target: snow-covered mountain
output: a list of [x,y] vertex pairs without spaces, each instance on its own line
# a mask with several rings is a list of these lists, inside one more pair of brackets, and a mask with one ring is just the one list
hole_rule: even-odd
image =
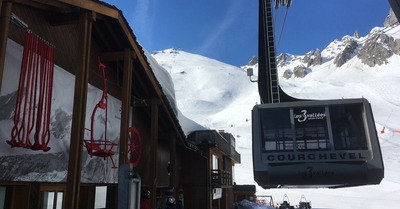
[[[369,100],[372,106],[385,164],[385,178],[379,185],[337,189],[273,189],[267,190],[257,187],[257,194],[273,195],[274,200],[279,202],[286,193],[296,205],[302,194],[312,201],[313,208],[378,208],[395,207],[400,204],[400,134],[392,131],[400,130],[400,67],[400,26],[394,27],[389,27],[375,28],[366,37],[346,36],[339,40],[335,40],[322,50],[314,50],[304,55],[281,54],[278,58],[278,65],[280,85],[291,96],[308,99],[325,99],[358,98],[363,97]],[[251,144],[251,111],[254,105],[259,103],[259,99],[257,83],[250,82],[245,70],[252,67],[257,73],[258,64],[254,61],[245,66],[237,67],[198,55],[174,49],[169,49],[152,53],[153,57],[170,73],[174,83],[178,109],[187,117],[209,129],[224,130],[233,134],[236,138],[236,148],[241,154],[241,164],[235,166],[235,183],[240,184],[256,184],[253,180]],[[385,131],[381,133],[383,126]]]

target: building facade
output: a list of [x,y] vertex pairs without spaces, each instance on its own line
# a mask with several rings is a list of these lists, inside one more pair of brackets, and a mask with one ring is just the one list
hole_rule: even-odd
[[[134,164],[134,171],[140,175],[142,188],[151,191],[151,208],[158,208],[166,189],[173,187],[176,198],[179,191],[183,191],[187,208],[211,208],[215,202],[210,200],[211,186],[210,161],[213,155],[204,155],[204,151],[197,145],[189,142],[179,121],[174,96],[169,90],[169,76],[140,45],[119,8],[100,1],[90,0],[73,1],[67,0],[0,0],[0,171],[0,209],[55,208],[118,208],[118,166],[127,163]],[[220,203],[218,208],[224,208],[224,203]]]

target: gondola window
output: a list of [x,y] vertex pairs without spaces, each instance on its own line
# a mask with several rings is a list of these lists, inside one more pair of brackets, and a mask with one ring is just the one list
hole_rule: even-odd
[[367,150],[368,147],[364,125],[363,109],[362,104],[354,104],[350,105],[341,105],[323,106],[303,107],[281,108],[274,108],[262,109],[260,113],[262,128],[263,144],[264,152],[283,152],[296,150],[300,152],[305,151],[315,151],[334,150],[338,151],[345,150]]
[[330,145],[326,113],[326,108],[323,106],[321,107],[294,108],[293,109],[293,115],[295,127],[296,139],[297,148],[299,151],[316,150],[325,150],[330,148]]
[[273,109],[263,110],[261,114],[262,128],[262,133],[264,140],[264,145],[265,151],[284,151],[293,150],[293,136],[291,119],[290,114],[290,109],[288,108],[286,109]]
[[332,129],[334,142],[335,146],[335,150],[367,150],[368,148],[364,126],[363,114],[363,109],[361,104],[351,104],[353,105],[341,106],[338,105],[330,107],[330,115],[332,123]]

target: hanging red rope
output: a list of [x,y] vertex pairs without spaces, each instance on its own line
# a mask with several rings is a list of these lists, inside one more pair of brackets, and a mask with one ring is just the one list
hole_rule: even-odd
[[[54,65],[55,52],[54,47],[27,31],[25,37],[25,44],[24,48],[17,94],[17,99],[14,114],[14,125],[11,132],[11,140],[5,141],[13,147],[20,147],[47,152],[51,148],[47,146],[50,140],[50,133],[49,129],[51,108]],[[33,133],[33,141],[30,140]]]

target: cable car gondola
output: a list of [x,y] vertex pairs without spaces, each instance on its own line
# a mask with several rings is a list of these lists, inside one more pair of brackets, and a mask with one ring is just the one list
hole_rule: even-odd
[[252,110],[253,148],[253,162],[254,180],[264,188],[287,187],[327,187],[332,188],[376,184],[380,183],[384,174],[384,167],[374,121],[370,104],[366,99],[354,99],[306,101],[289,96],[280,88],[276,63],[274,31],[274,25],[271,0],[259,0],[259,52],[258,83],[261,105],[256,105]]
[[374,184],[379,184],[383,178],[384,170],[380,147],[370,104],[367,99],[349,99],[314,101],[303,101],[255,105],[252,112],[253,122],[253,160],[254,178],[257,183],[264,188],[289,187],[328,187],[332,188]]

